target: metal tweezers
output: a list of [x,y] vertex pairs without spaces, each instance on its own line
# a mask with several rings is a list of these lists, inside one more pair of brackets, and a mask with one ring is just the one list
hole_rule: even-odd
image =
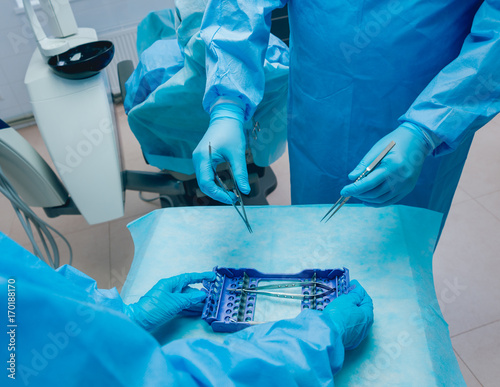
[[[218,175],[216,169],[212,161],[212,149],[209,143],[209,153],[210,163],[212,167],[214,173],[215,179],[219,186],[224,189],[230,198],[233,206],[238,213],[241,218],[244,222],[249,232],[250,233],[254,233],[249,223],[243,202],[242,197],[236,182],[231,166],[229,162],[228,163],[229,170],[233,184],[232,192],[236,195],[236,201],[233,201],[229,193],[230,190],[227,186]],[[237,205],[240,204],[241,212]]]
[[[377,167],[382,160],[396,144],[393,140],[379,155],[363,172],[355,181],[353,184],[365,177]],[[340,209],[352,196],[345,197],[341,196],[333,206],[329,210],[320,221],[321,223],[326,217],[325,223],[329,221]],[[331,214],[328,218],[328,216],[331,212]]]
[[[267,295],[280,298],[297,299],[303,299],[320,298],[325,296],[335,291],[335,288],[330,287],[322,283],[312,281],[314,282],[294,282],[277,284],[264,286],[260,286],[255,288],[241,288],[233,289],[233,291],[240,291],[246,293],[250,293]],[[296,294],[281,292],[277,292],[269,291],[267,290],[276,289],[298,287],[303,287],[305,286],[314,286],[317,288],[325,289],[327,291],[317,294],[306,295],[304,294]]]

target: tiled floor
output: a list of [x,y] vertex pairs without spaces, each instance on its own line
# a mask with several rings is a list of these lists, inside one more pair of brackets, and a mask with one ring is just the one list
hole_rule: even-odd
[[468,386],[500,386],[500,192],[500,154],[497,147],[500,142],[500,115],[477,133],[470,151],[448,219],[434,257],[434,278],[437,295],[445,318],[449,325],[452,340],[463,374]]
[[[498,149],[500,142],[500,116],[477,133],[457,191],[451,211],[434,258],[434,271],[436,291],[444,316],[449,324],[452,341],[459,363],[468,386],[500,386],[500,271],[500,178],[500,153]],[[136,192],[127,192],[125,216],[121,219],[90,227],[81,216],[66,216],[49,220],[50,224],[62,231],[69,240],[74,250],[74,265],[97,280],[100,287],[106,288],[115,286],[120,289],[124,282],[133,258],[133,244],[126,227],[130,221],[159,207],[159,202],[146,203],[140,200]],[[118,120],[126,169],[155,170],[145,164],[138,144],[128,127],[122,106],[117,106]],[[0,231],[4,232],[29,249],[29,243],[7,200],[0,195]],[[278,177],[278,188],[268,197],[270,204],[281,205],[290,204],[288,161],[286,154],[272,166]],[[30,127],[19,131],[39,152],[50,163],[50,159],[36,127]],[[65,256],[65,248],[61,243],[61,250]],[[36,211],[45,219],[43,211]]]

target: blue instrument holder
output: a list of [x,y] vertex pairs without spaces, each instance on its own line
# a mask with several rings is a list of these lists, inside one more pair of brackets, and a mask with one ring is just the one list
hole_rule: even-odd
[[[255,310],[259,297],[266,296],[301,299],[301,309],[314,309],[322,311],[329,303],[342,294],[348,294],[350,287],[349,272],[347,268],[322,270],[318,269],[307,269],[295,274],[264,274],[254,269],[246,268],[237,269],[215,267],[216,279],[212,282],[204,281],[203,285],[208,294],[202,314],[202,318],[211,326],[214,332],[235,332],[255,324],[262,323],[254,321]],[[301,294],[282,293],[281,290],[301,286]],[[259,286],[260,280],[277,282],[269,286]],[[279,292],[268,291],[272,289]]]

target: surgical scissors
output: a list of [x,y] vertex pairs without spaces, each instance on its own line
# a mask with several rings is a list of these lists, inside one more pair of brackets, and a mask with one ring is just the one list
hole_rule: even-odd
[[[377,167],[383,159],[396,144],[393,140],[387,146],[378,156],[363,172],[355,181],[354,184],[360,180],[365,177]],[[326,217],[325,223],[329,221],[334,214],[352,197],[348,196],[348,197],[341,196],[337,201],[329,210],[320,221],[321,223]],[[331,214],[327,219],[327,217],[331,212]]]
[[[232,179],[233,187],[232,191],[236,197],[235,202],[229,193],[230,190],[227,186],[218,175],[216,169],[212,161],[212,148],[210,143],[209,145],[209,153],[210,163],[212,167],[214,173],[215,179],[219,186],[225,190],[227,194],[230,198],[233,206],[241,218],[244,222],[249,232],[250,233],[254,233],[249,223],[244,205],[241,194],[237,185],[231,166],[228,161],[229,171]],[[241,212],[236,205],[239,204],[241,208]]]

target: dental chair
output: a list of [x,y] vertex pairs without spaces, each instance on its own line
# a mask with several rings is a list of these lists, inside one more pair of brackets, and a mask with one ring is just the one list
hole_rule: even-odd
[[[138,68],[134,69],[131,60],[118,63],[118,77],[125,109],[129,117],[129,126],[142,147],[145,162],[161,169],[166,173],[183,182],[186,194],[181,200],[181,205],[187,205],[182,200],[187,197],[192,202],[208,204],[219,204],[201,193],[197,184],[190,155],[206,130],[198,129],[208,127],[209,115],[201,109],[205,82],[205,46],[200,37],[199,31],[205,6],[203,1],[186,2],[179,0],[176,4],[177,9],[152,12],[138,25],[137,50],[141,59]],[[251,194],[244,201],[249,204],[268,204],[264,197],[276,187],[274,174],[268,167],[283,152],[286,139],[286,122],[283,118],[286,108],[288,65],[288,51],[281,41],[277,44],[274,35],[269,43],[270,58],[265,61],[266,86],[263,101],[249,123],[245,124],[249,132],[247,157]],[[286,8],[276,11],[274,32],[279,32],[282,37],[289,34]],[[224,165],[217,169],[227,185],[231,185],[228,168]],[[280,115],[281,125],[270,122]]]
[[[30,0],[23,0],[28,17],[34,31],[38,46],[29,64],[25,79],[37,124],[58,174],[44,161],[32,146],[4,122],[0,121],[0,167],[28,206],[42,207],[49,218],[67,214],[81,214],[89,224],[97,224],[122,217],[124,213],[124,190],[152,192],[160,195],[162,206],[187,206],[220,204],[207,197],[199,190],[195,176],[165,170],[153,172],[123,170],[122,156],[108,79],[102,69],[110,62],[110,46],[98,40],[95,30],[87,28],[78,28],[68,0],[40,0],[40,5],[48,16],[48,23],[53,33],[53,38],[47,37],[37,18]],[[266,196],[274,190],[277,184],[275,176],[270,167],[258,167],[249,156],[248,170],[252,192],[244,204],[267,204]],[[118,72],[124,98],[126,93],[123,85],[133,69],[130,62],[119,63]],[[90,59],[92,63],[98,62],[100,68],[89,74],[84,72],[90,70],[85,61]]]

